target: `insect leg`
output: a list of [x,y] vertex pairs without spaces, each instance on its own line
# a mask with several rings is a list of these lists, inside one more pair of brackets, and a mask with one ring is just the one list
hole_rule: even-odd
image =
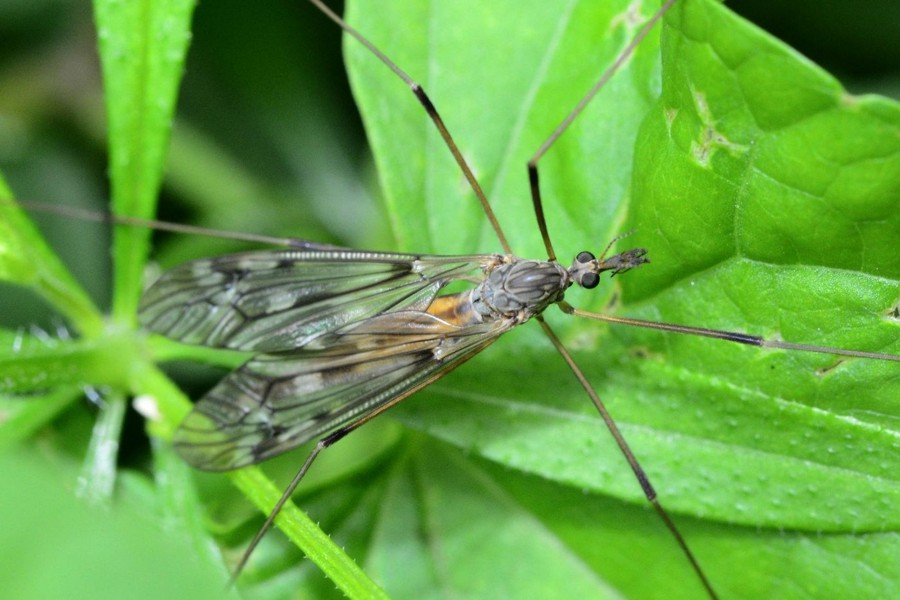
[[[547,336],[566,362],[592,401],[630,466],[646,497],[665,524],[686,557],[710,598],[717,598],[716,593],[698,561],[688,546],[683,536],[659,500],[656,492],[636,457],[600,398],[569,352],[542,317],[538,315],[537,320]],[[534,211],[549,260],[554,261],[556,257],[547,227],[539,185],[538,162],[562,135],[609,80],[631,56],[635,50],[677,0],[668,0],[645,24],[620,55],[576,105],[538,149],[527,164],[528,175]],[[568,312],[572,307],[562,302],[563,310]]]
[[259,529],[241,557],[229,580],[229,585],[233,584],[239,577],[255,548],[275,522],[281,511],[305,476],[312,464],[322,451],[334,444],[350,433],[414,393],[432,383],[437,379],[453,370],[466,361],[464,360],[436,372],[430,377],[394,397],[374,410],[351,422],[319,440],[271,510],[263,524]]
[[549,261],[555,261],[556,257],[548,231],[544,214],[539,182],[538,165],[539,161],[568,128],[609,80],[631,56],[635,50],[677,0],[668,0],[646,23],[615,61],[601,76],[598,80],[543,143],[527,163],[529,182],[535,214]]
[[900,356],[886,353],[863,351],[781,341],[738,332],[733,332],[636,319],[608,315],[577,309],[565,302],[560,302],[559,306],[566,314],[612,323],[644,328],[711,338],[764,348],[780,349],[888,361],[900,362]]
[[319,454],[333,442],[329,442],[330,438],[344,430],[341,430],[319,441],[310,453],[282,494],[278,501],[269,513],[265,521],[256,533],[242,555],[228,581],[228,587],[232,587],[239,577],[256,547],[272,526],[275,520]]
[[639,483],[645,496],[662,520],[688,560],[704,587],[709,597],[714,599],[718,597],[704,571],[679,530],[659,500],[655,489],[606,407],[574,359],[541,315],[536,318],[547,336],[565,361],[593,403],[628,463]]
[[356,39],[401,79],[406,83],[431,119],[477,197],[505,253],[512,254],[511,248],[491,206],[480,185],[434,105],[421,85],[416,82],[370,41],[319,0],[310,0],[310,2],[347,33]]

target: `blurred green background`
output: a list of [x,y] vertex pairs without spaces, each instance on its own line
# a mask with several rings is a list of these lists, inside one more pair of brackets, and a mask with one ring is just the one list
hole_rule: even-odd
[[[385,245],[374,202],[368,194],[368,161],[360,121],[350,97],[341,59],[339,32],[305,2],[272,2],[248,7],[244,2],[201,3],[195,14],[195,26],[178,107],[159,218],[235,230],[371,245]],[[0,11],[0,166],[20,200],[57,203],[106,210],[107,195],[103,100],[90,2],[51,0],[34,2],[5,2]],[[95,300],[104,306],[109,287],[107,228],[44,215],[35,215]],[[31,303],[17,303],[26,313],[5,312],[3,324],[48,323]],[[230,249],[199,240],[195,254]],[[157,257],[165,264],[165,248]]]

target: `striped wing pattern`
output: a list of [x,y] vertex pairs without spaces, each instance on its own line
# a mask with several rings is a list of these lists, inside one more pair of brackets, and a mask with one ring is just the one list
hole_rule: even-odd
[[148,289],[141,301],[140,322],[149,330],[186,343],[248,351],[270,352],[298,349],[322,334],[385,312],[401,310],[425,310],[439,290],[452,280],[479,277],[482,263],[490,256],[428,257],[347,250],[322,252],[276,251],[251,252],[189,262],[166,273]]
[[456,324],[426,311],[441,289],[453,281],[480,281],[482,266],[494,257],[429,257],[349,251],[310,252],[272,251],[240,254],[191,262],[168,272],[146,292],[141,305],[141,321],[150,330],[184,342],[260,353],[228,376],[196,404],[175,435],[176,450],[192,465],[205,470],[227,470],[265,460],[390,406],[482,350],[516,323],[503,319]]

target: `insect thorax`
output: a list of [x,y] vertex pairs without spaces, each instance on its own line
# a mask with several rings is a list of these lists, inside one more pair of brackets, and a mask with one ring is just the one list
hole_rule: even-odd
[[484,280],[472,293],[472,301],[478,311],[486,320],[518,316],[523,321],[542,312],[551,304],[559,302],[572,282],[567,270],[555,262],[512,259],[510,263],[502,264],[489,271]]

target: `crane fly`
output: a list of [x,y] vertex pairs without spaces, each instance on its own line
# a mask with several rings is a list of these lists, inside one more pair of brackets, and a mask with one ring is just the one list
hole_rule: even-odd
[[[505,332],[535,317],[598,407],[641,484],[711,596],[714,588],[669,515],[663,510],[646,475],[579,368],[540,314],[551,304],[558,304],[569,314],[783,350],[798,350],[860,358],[898,360],[893,354],[844,350],[749,335],[605,316],[571,307],[562,296],[574,282],[585,288],[596,287],[600,272],[622,273],[647,261],[641,248],[609,256],[581,252],[567,269],[558,263],[544,222],[536,168],[531,170],[533,198],[549,261],[515,258],[488,203],[483,206],[506,254],[445,256],[366,252],[305,245],[302,249],[238,255],[195,261],[172,270],[149,289],[142,302],[141,318],[147,329],[189,343],[258,353],[201,399],[175,436],[176,449],[193,465],[206,470],[225,470],[259,462],[311,440],[322,438],[285,494],[287,498],[318,453],[376,415],[478,353]],[[713,130],[707,148],[693,149],[696,163],[717,159],[717,152],[740,153],[746,149]],[[407,79],[425,108],[433,111],[430,99]],[[694,98],[701,117],[708,117],[703,94]],[[558,137],[555,133],[534,157],[533,166]],[[459,153],[457,159],[470,181],[475,179]],[[463,282],[466,290],[446,292],[447,287]],[[445,124],[432,112],[439,132]],[[261,533],[272,523],[277,506]],[[392,62],[385,62],[405,79]]]
[[[144,296],[141,319],[147,328],[186,342],[246,350],[257,354],[199,401],[176,437],[176,448],[193,465],[215,471],[258,462],[304,442],[323,438],[311,457],[391,404],[448,371],[530,317],[545,327],[554,346],[572,360],[559,339],[581,348],[574,355],[612,410],[673,515],[668,524],[685,554],[698,542],[703,550],[682,569],[703,580],[710,595],[730,585],[735,561],[745,557],[717,538],[735,522],[742,538],[758,530],[765,548],[816,543],[802,532],[824,532],[826,552],[862,531],[866,541],[883,544],[876,532],[893,529],[891,472],[896,464],[870,448],[890,444],[897,373],[879,359],[896,360],[896,257],[873,251],[879,236],[867,214],[837,235],[841,246],[822,244],[834,204],[820,209],[814,231],[792,229],[791,217],[773,218],[773,205],[758,204],[758,197],[776,196],[775,206],[798,205],[805,171],[793,165],[780,173],[764,161],[753,161],[736,178],[734,162],[778,141],[762,127],[759,137],[742,138],[729,128],[734,107],[716,97],[710,80],[734,76],[672,75],[662,102],[647,119],[635,159],[640,166],[664,158],[665,167],[641,171],[630,180],[571,129],[554,144],[541,168],[548,222],[543,235],[551,260],[520,259],[541,254],[533,245],[540,239],[522,208],[529,193],[524,177],[514,177],[582,92],[568,91],[549,128],[537,127],[539,140],[520,121],[543,118],[542,92],[533,92],[530,76],[552,80],[559,70],[539,52],[534,68],[517,87],[505,81],[489,91],[522,97],[526,110],[507,115],[508,136],[495,142],[528,147],[521,161],[502,153],[499,166],[488,165],[478,149],[500,117],[475,127],[471,147],[434,89],[455,82],[488,61],[488,54],[506,59],[503,50],[485,54],[485,61],[438,69],[427,87],[477,176],[487,187],[497,219],[507,229],[510,222],[528,221],[527,231],[505,229],[510,241],[484,241],[502,230],[472,223],[485,221],[468,188],[460,202],[438,200],[430,187],[420,196],[394,170],[388,200],[399,215],[428,213],[423,227],[401,227],[406,245],[461,255],[367,252],[301,242],[298,248],[193,261],[166,273]],[[584,403],[585,389],[568,387],[544,355],[530,355],[530,341],[480,371],[480,380],[501,380],[507,389],[485,386],[444,394],[443,403],[402,413],[402,418],[485,456],[560,483],[543,506],[531,498],[529,508],[586,530],[606,517],[599,508],[580,521],[567,513],[565,487],[634,499],[643,494],[618,468],[621,462],[591,445],[596,436],[596,417],[588,424],[591,438],[574,435],[581,413],[554,422],[576,393]],[[586,327],[577,331],[562,324],[558,338],[539,315],[548,304],[559,303],[566,312],[615,321],[559,300],[573,281],[592,288],[599,272],[619,273],[640,265],[644,251],[573,253],[569,268],[556,261],[548,240],[565,245],[615,238],[616,232],[637,229],[626,241],[649,249],[655,263],[620,278],[617,290],[595,301],[576,295],[578,306],[617,305],[631,317],[763,332],[764,336],[644,323],[655,328],[769,347],[758,349],[631,329],[605,337],[601,346]],[[718,47],[703,23],[743,41],[721,9],[698,0],[683,0],[672,14],[668,66],[674,73],[689,64],[684,46]],[[501,393],[534,399],[471,420],[486,429],[467,438],[454,429],[453,406],[496,406]],[[401,152],[401,166],[430,153],[398,133],[404,125],[372,122],[373,138],[386,154]],[[618,37],[618,53],[643,20],[635,7],[617,6],[607,30],[592,32],[590,47],[598,38]],[[367,115],[384,109],[380,96],[396,79],[371,83],[369,70],[355,70],[356,87],[378,89],[376,98],[360,93]],[[640,90],[611,111],[584,114],[572,126],[609,121],[621,112],[647,110]],[[575,30],[591,21],[583,17],[603,6],[548,7]],[[428,164],[427,186],[461,180],[454,162]],[[565,27],[551,28],[548,45],[538,49],[564,56],[578,48],[553,45],[576,37]],[[401,15],[380,15],[388,29],[379,33],[377,22],[359,26],[372,40],[392,38]],[[578,472],[556,457],[562,447],[580,447],[589,458]],[[685,208],[676,220],[666,210],[669,178],[694,183],[668,198]],[[634,196],[626,217],[621,208],[594,208],[594,197]],[[780,135],[788,129],[775,109],[752,113]],[[641,580],[650,567],[631,555],[618,568]],[[853,308],[839,322],[821,316],[846,295]],[[507,454],[506,438],[538,448],[523,460]],[[525,51],[535,26],[519,40],[507,35],[506,53]],[[559,534],[581,557],[600,545]],[[486,109],[481,88],[462,87],[474,99],[464,114]],[[374,61],[366,49],[351,40],[349,62]],[[589,197],[587,214],[568,204],[571,190]],[[567,191],[553,174],[589,175]],[[762,572],[794,576],[791,560]],[[429,49],[444,33],[453,36],[450,25],[428,32]],[[704,177],[728,181],[726,189],[695,184]],[[446,158],[444,142],[432,127],[426,135]],[[685,463],[673,479],[656,465]],[[740,208],[730,219],[719,213],[716,203]],[[614,549],[603,560],[583,558],[593,566],[620,558]],[[507,310],[521,293],[536,293],[513,310]],[[513,542],[518,562],[528,554],[524,543]],[[443,231],[443,224],[458,221],[464,233]],[[802,429],[782,425],[801,412]],[[782,351],[802,349],[831,353],[833,357]],[[638,73],[651,58],[630,57]],[[390,118],[410,118],[390,102]],[[513,282],[508,297],[496,298],[504,282]],[[700,363],[707,346],[715,353],[713,362]],[[389,53],[403,67],[416,59]],[[507,181],[521,181],[517,195],[508,192]],[[641,479],[644,471],[626,449],[626,454]],[[620,517],[605,521],[612,538]],[[576,588],[577,568],[563,582]],[[601,69],[583,67],[593,82]],[[668,538],[664,547],[676,555],[679,548]],[[552,408],[528,415],[539,402]],[[607,132],[605,145],[623,144]],[[600,95],[615,92],[619,76]],[[653,148],[646,139],[672,140]],[[772,251],[787,246],[787,261]],[[646,132],[668,128],[669,138]],[[685,516],[707,517],[700,526]],[[841,352],[830,346],[871,350]],[[527,484],[545,490],[539,477]],[[591,507],[607,506],[598,495]]]

